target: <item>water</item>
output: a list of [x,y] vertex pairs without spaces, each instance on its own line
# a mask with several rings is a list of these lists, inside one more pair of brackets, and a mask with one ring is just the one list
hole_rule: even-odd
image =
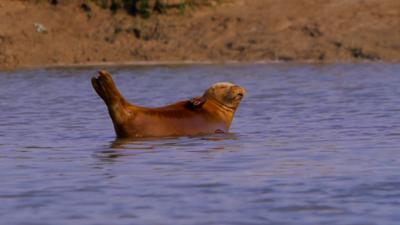
[[218,81],[231,81],[247,88],[248,93],[238,110],[231,129],[232,134],[197,137],[186,137],[128,142],[115,140],[113,128],[104,104],[92,89],[89,80],[96,69],[56,69],[0,72],[0,224],[72,224],[267,224],[398,224],[400,204],[400,64],[372,64],[299,65],[291,64],[220,66],[110,68],[122,92],[130,100],[141,105],[158,106],[199,95],[211,84]]

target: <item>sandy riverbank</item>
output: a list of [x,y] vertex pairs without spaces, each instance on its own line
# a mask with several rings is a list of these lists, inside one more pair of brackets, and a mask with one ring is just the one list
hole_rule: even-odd
[[90,9],[82,7],[83,0],[63,1],[56,5],[44,2],[14,0],[16,1],[0,1],[0,65],[0,69],[58,65],[79,65],[104,63],[165,62],[214,62],[237,61],[241,62],[256,61],[318,61],[322,62],[364,60],[400,61],[400,1],[396,0],[284,0],[280,1],[268,0],[233,0],[226,3],[188,9],[184,13],[178,12],[152,15],[149,19],[134,17],[121,10],[114,14],[91,3],[87,3]]

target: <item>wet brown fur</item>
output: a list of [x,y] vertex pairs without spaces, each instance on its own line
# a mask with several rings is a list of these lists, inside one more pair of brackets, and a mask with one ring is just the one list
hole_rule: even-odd
[[[206,134],[218,132],[227,132],[230,126],[237,106],[233,108],[226,107],[217,100],[203,96],[161,107],[155,108],[149,108],[130,104],[121,94],[117,88],[112,78],[111,74],[105,71],[100,71],[98,76],[92,78],[92,84],[96,92],[104,101],[107,106],[109,113],[114,125],[115,131],[118,137],[122,138],[131,137],[151,137],[172,136],[193,135]],[[240,90],[242,96],[246,90],[237,86]]]

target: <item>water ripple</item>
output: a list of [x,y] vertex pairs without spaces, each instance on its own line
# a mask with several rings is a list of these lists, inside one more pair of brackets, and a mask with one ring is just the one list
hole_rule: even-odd
[[110,68],[121,90],[127,98],[141,105],[156,106],[199,95],[211,84],[218,81],[228,81],[244,85],[249,92],[237,112],[231,129],[232,133],[194,137],[131,140],[115,139],[114,131],[105,106],[92,90],[89,80],[97,69],[58,69],[17,71],[0,74],[0,175],[0,215],[2,224],[116,224],[164,224],[397,224],[400,219],[398,211],[400,203],[400,178],[397,171],[400,167],[399,142],[400,129],[399,98],[400,68],[398,64],[337,64],[327,65],[277,64],[267,65]]

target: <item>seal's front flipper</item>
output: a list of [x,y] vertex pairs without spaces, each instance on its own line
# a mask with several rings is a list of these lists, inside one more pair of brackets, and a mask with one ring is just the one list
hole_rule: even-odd
[[191,109],[195,109],[203,107],[202,106],[206,101],[207,100],[203,97],[195,97],[191,99],[187,102],[187,105],[186,103],[187,108]]

